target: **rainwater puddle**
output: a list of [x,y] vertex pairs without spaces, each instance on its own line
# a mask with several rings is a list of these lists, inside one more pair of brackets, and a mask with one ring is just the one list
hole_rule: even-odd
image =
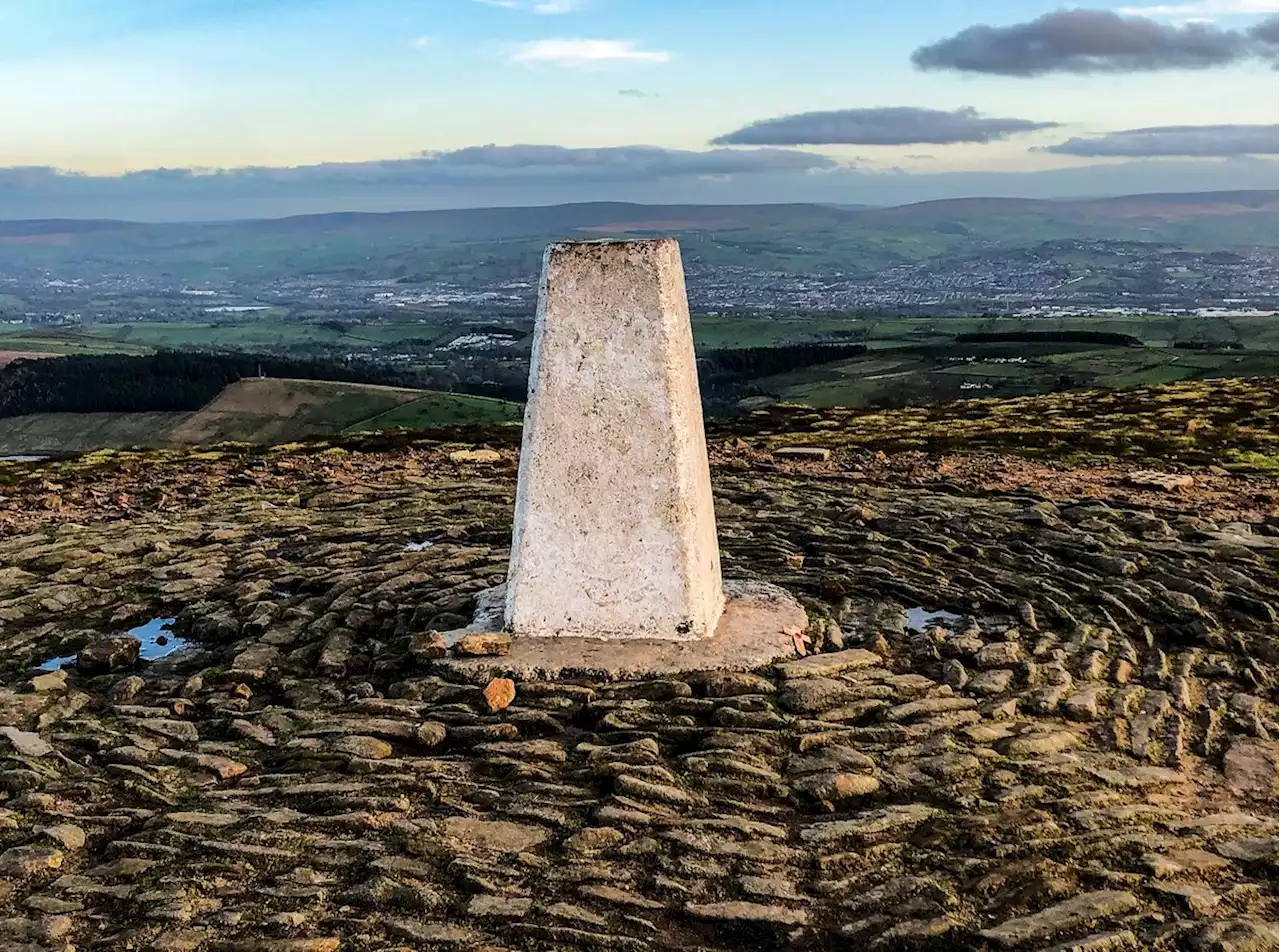
[[935,626],[950,627],[960,620],[963,616],[943,610],[935,611],[930,611],[920,607],[914,607],[907,610],[908,621],[907,626],[910,630],[922,631]]
[[420,542],[408,542],[404,548],[404,551],[411,552],[415,552],[422,551],[435,545],[435,543],[429,540],[425,540]]
[[131,629],[126,633],[141,639],[140,658],[147,660],[157,660],[167,656],[187,644],[186,640],[171,634],[170,629],[177,619],[171,617],[167,618],[155,618],[143,625]]
[[[163,658],[183,647],[187,644],[187,640],[169,633],[176,619],[172,617],[157,617],[141,625],[131,629],[126,633],[139,639],[141,643],[139,657],[144,660],[153,661]],[[38,666],[40,671],[54,671],[75,663],[76,655],[51,657]]]
[[18,455],[0,455],[0,462],[36,462],[45,460],[49,458],[48,456],[38,455],[26,455],[20,454]]

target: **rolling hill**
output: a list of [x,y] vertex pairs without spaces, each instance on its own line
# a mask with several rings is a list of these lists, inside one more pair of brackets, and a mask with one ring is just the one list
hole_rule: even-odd
[[232,383],[201,409],[191,412],[92,413],[38,413],[0,419],[0,455],[55,455],[126,446],[169,447],[238,442],[266,445],[339,434],[399,428],[429,429],[467,424],[518,423],[522,417],[522,405],[490,398],[367,384],[275,378],[251,378]]
[[142,276],[181,275],[183,280],[260,281],[306,274],[331,274],[362,278],[395,278],[423,270],[464,276],[478,269],[524,276],[547,240],[669,233],[685,239],[690,252],[715,265],[751,263],[786,270],[820,269],[837,254],[842,262],[873,267],[945,257],[976,243],[1021,249],[1047,241],[1079,239],[1158,242],[1211,251],[1277,245],[1277,191],[1244,191],[1182,194],[1159,194],[1062,201],[997,198],[942,200],[885,208],[795,204],[747,205],[644,205],[604,202],[551,206],[372,213],[339,213],[213,223],[150,224],[106,221],[33,220],[0,222],[0,267],[78,273],[87,269],[117,269]]

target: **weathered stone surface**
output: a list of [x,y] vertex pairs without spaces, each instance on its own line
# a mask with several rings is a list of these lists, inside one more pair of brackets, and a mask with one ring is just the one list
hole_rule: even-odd
[[1128,891],[1112,890],[1081,894],[1031,915],[1009,920],[994,928],[983,930],[981,935],[1003,948],[1015,948],[1029,941],[1050,937],[1057,933],[1117,917],[1131,911],[1139,905],[1137,898]]
[[85,672],[106,672],[128,667],[137,662],[141,644],[138,638],[128,635],[117,635],[96,638],[77,653],[76,660],[76,667]]
[[[459,626],[504,571],[515,466],[458,466],[447,455],[459,447],[403,436],[329,454],[321,447],[121,454],[107,465],[65,459],[3,485],[0,531],[0,725],[36,736],[49,753],[0,740],[0,855],[13,848],[0,879],[0,947],[207,950],[293,948],[616,949],[1002,948],[979,934],[1099,890],[1132,893],[1132,909],[1022,941],[1016,952],[1275,948],[1276,806],[1262,782],[1276,723],[1274,482],[1195,469],[1197,485],[1175,496],[1127,486],[1123,466],[1030,462],[973,448],[974,430],[1011,415],[1022,432],[1034,401],[972,419],[943,407],[872,414],[775,408],[731,422],[748,436],[713,441],[712,470],[726,567],[776,582],[802,598],[811,615],[808,668],[830,665],[848,645],[875,653],[876,662],[784,679],[774,665],[620,683],[595,675],[519,680],[514,704],[490,713],[479,680],[413,657],[413,633]],[[107,632],[173,613],[198,648],[138,668],[88,675],[71,665],[51,690],[34,691],[32,666]],[[1090,432],[1137,398],[1176,408],[1176,389],[1062,397]],[[920,448],[876,458],[888,426],[912,441],[943,424],[975,452],[944,456]],[[850,685],[851,699],[813,713],[787,710],[780,696],[815,678]],[[800,923],[692,916],[684,906],[742,902],[808,916]],[[771,447],[810,443],[817,432],[834,453],[824,467],[771,458]],[[902,616],[913,605],[948,607],[967,616],[917,631]],[[257,645],[276,649],[261,678],[230,674],[237,658]],[[1006,667],[980,668],[978,650],[1016,642],[1023,659]],[[341,738],[366,738],[393,748],[382,760],[335,750]],[[970,692],[972,679],[1012,671],[1000,694]],[[42,479],[60,483],[61,510],[39,507]],[[878,790],[828,800],[850,781]],[[424,538],[433,545],[405,553],[403,540]],[[1018,603],[1035,603],[1035,627]],[[513,462],[514,444],[492,444]]]
[[453,647],[455,654],[465,657],[503,656],[509,652],[511,644],[511,636],[504,632],[474,632],[464,636],[455,643]]
[[740,901],[713,903],[688,903],[685,907],[686,912],[698,918],[734,922],[745,922],[768,923],[782,925],[804,925],[808,920],[808,915],[804,910]]
[[1277,787],[1277,745],[1275,740],[1254,740],[1238,739],[1232,743],[1224,755],[1223,768],[1228,785],[1238,794],[1271,802],[1275,800],[1279,791]]
[[571,635],[598,638],[692,640],[712,635],[725,604],[691,329],[678,244],[672,239],[552,244],[544,258],[519,474],[505,612],[505,625],[519,636]]
[[492,714],[505,709],[515,700],[516,690],[514,682],[507,678],[495,678],[488,683],[482,692],[486,707]]
[[864,649],[849,649],[842,651],[812,655],[804,658],[778,665],[777,670],[782,677],[787,679],[821,677],[827,677],[845,672],[876,666],[882,661],[879,655]]

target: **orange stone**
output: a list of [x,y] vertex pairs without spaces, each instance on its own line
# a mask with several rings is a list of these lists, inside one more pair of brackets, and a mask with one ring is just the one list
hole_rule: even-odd
[[509,706],[515,698],[516,693],[514,682],[508,678],[495,678],[490,681],[483,691],[484,700],[490,712],[498,712]]

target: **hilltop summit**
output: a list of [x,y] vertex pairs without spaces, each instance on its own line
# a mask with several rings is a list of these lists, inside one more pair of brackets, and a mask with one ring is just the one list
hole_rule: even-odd
[[811,614],[804,656],[760,671],[617,684],[590,680],[516,683],[514,699],[448,678],[416,637],[467,618],[474,594],[505,576],[518,440],[509,428],[367,435],[276,447],[104,452],[62,461],[0,464],[0,741],[5,747],[0,934],[9,948],[249,949],[288,952],[358,949],[834,949],[1260,949],[1274,946],[1276,856],[1276,522],[1274,381],[1227,381],[872,413],[777,407],[708,429],[725,576],[765,579],[798,594]]

